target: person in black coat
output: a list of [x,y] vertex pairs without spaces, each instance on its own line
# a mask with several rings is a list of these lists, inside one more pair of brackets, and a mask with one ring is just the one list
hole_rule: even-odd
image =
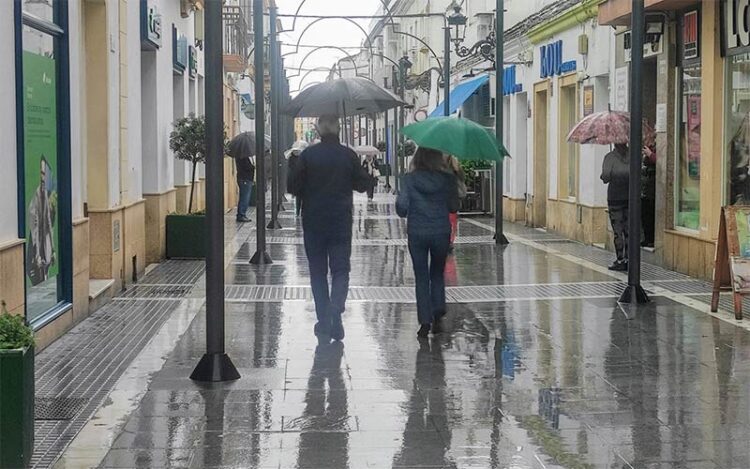
[[[329,338],[341,341],[344,337],[344,330],[341,318],[348,293],[349,282],[353,215],[353,192],[367,192],[373,181],[362,167],[356,153],[339,142],[340,123],[335,116],[324,116],[319,118],[316,128],[322,141],[307,148],[290,167],[288,186],[290,193],[301,199],[304,242],[310,270],[311,284],[318,322],[315,327],[315,334],[322,340]],[[329,268],[332,279],[329,291],[328,276]]]
[[250,204],[255,174],[255,167],[248,156],[235,159],[237,183],[239,188],[239,194],[236,218],[236,221],[242,223],[251,221],[246,215]]
[[440,320],[446,311],[445,286],[444,274],[446,261],[450,248],[451,226],[449,214],[458,210],[459,206],[458,181],[456,176],[448,170],[443,154],[436,150],[420,147],[412,160],[412,171],[402,178],[402,187],[397,199],[396,208],[398,215],[407,218],[408,247],[412,258],[415,276],[418,319],[420,326],[418,337],[423,338],[428,336],[431,328],[433,333],[441,333]]

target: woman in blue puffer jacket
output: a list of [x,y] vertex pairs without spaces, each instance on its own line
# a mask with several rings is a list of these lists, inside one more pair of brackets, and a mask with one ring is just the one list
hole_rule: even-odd
[[449,252],[451,228],[449,214],[458,210],[459,202],[457,178],[446,166],[443,154],[436,150],[420,147],[413,158],[411,172],[402,178],[401,189],[396,202],[396,209],[399,216],[407,218],[408,244],[414,267],[416,288],[418,318],[420,325],[418,337],[423,338],[428,336],[431,327],[433,334],[442,332],[440,321],[446,310],[444,271],[447,256]]

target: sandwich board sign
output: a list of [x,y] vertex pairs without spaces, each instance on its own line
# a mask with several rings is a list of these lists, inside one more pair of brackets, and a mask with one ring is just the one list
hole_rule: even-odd
[[743,318],[742,309],[744,296],[750,294],[750,206],[735,206],[722,207],[721,214],[718,239],[715,258],[713,290],[711,305],[711,311],[715,313],[718,309],[720,291],[732,291],[733,297],[735,318],[739,320]]

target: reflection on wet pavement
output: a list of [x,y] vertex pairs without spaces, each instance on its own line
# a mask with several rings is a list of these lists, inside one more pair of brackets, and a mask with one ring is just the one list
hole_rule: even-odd
[[[313,334],[314,314],[311,303],[300,301],[238,301],[227,304],[227,350],[243,376],[236,382],[211,385],[191,382],[187,377],[204,350],[204,322],[202,313],[193,321],[114,442],[100,467],[285,468],[744,468],[750,467],[750,364],[750,333],[661,296],[627,320],[613,296],[578,298],[555,297],[449,305],[445,334],[418,342],[415,304],[382,300],[351,302],[345,316],[346,338],[343,344],[319,345]],[[492,244],[459,245],[446,273],[449,286],[610,282],[616,279],[567,259],[516,242],[502,249]],[[275,264],[265,267],[249,266],[252,230],[242,230],[234,236],[234,257],[225,274],[228,285],[306,286],[309,276],[301,245],[273,244],[269,248]],[[361,245],[353,248],[352,286],[401,287],[414,285],[406,247]],[[358,198],[354,237],[362,239],[404,239],[405,225],[395,218],[388,200],[380,198],[380,203],[368,205]],[[460,236],[484,236],[491,234],[463,221]],[[284,216],[282,223],[291,228],[296,220]],[[282,236],[300,236],[299,226]],[[521,226],[516,233],[538,234]]]

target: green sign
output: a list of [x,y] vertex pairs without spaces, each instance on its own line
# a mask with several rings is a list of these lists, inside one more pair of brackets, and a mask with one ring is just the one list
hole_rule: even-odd
[[38,296],[31,290],[28,295],[48,298],[51,303],[45,306],[50,307],[57,303],[57,276],[59,272],[59,253],[58,186],[57,181],[58,169],[56,85],[56,59],[24,51],[23,56],[24,168],[24,202],[26,209],[25,231],[27,236],[26,253],[26,264],[27,284],[39,290]]
[[739,248],[739,255],[744,258],[750,258],[750,213],[746,210],[737,210],[735,214],[737,230],[737,236]]

